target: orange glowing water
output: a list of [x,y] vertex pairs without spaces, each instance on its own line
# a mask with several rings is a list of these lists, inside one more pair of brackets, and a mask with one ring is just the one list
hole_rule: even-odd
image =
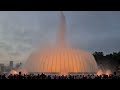
[[14,70],[12,70],[8,73],[10,74],[14,74],[12,75],[17,74],[18,74],[18,72]]
[[106,73],[104,74],[108,75],[112,74],[111,70],[106,70]]
[[[98,69],[97,64],[92,54],[89,53],[83,50],[75,49],[67,46],[66,48],[65,35],[66,30],[65,25],[65,17],[61,11],[61,17],[60,28],[57,41],[58,41],[56,46],[51,48],[45,48],[41,50],[39,50],[31,54],[26,63],[24,67],[28,72],[51,72],[49,73],[54,72],[60,73],[62,74],[70,72],[78,73],[79,72],[97,72]],[[65,73],[62,73],[63,72]]]
[[100,69],[99,71],[98,69],[97,75],[99,76],[104,74],[104,72]]
[[33,72],[31,71],[38,72],[58,72],[56,73],[63,72],[77,72],[75,73],[80,72],[96,72],[97,70],[97,64],[93,56],[89,53],[81,50],[70,48],[51,48],[47,49],[47,48],[42,51],[38,52],[35,54],[33,53],[29,58],[25,66],[25,69],[26,67],[28,71]]
[[27,74],[27,71],[24,69],[22,69],[21,72],[23,74]]

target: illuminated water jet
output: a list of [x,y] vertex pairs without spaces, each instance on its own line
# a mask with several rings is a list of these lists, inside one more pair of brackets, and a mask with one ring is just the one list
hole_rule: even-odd
[[111,74],[112,74],[111,70],[106,70],[106,73],[105,74],[109,76]]
[[15,70],[12,70],[8,73],[14,75],[19,73]]
[[23,68],[20,72],[22,73],[20,74],[28,74],[26,70],[24,69]]
[[97,75],[99,76],[104,74],[104,72],[100,69],[99,71],[98,69]]
[[56,46],[51,48],[42,48],[42,50],[38,50],[30,55],[30,56],[25,64],[23,68],[27,70],[27,72],[32,72],[36,73],[34,72],[45,73],[56,73],[61,74],[63,72],[68,74],[69,73],[96,73],[98,71],[98,67],[96,62],[92,54],[83,50],[77,49],[72,48],[67,45],[66,46],[65,37],[66,28],[65,21],[65,17],[61,11],[60,26],[58,36],[57,42],[58,41]]

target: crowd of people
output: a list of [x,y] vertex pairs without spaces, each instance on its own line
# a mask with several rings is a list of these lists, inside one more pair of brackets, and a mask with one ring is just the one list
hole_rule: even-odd
[[20,74],[16,74],[12,75],[14,74],[7,75],[3,74],[5,75],[0,75],[0,79],[120,79],[120,75],[113,74],[109,75],[103,75],[105,74],[101,75],[93,75],[95,74],[89,75],[46,75],[42,73],[43,74],[36,74],[38,75],[32,74],[21,74],[21,72],[18,73]]

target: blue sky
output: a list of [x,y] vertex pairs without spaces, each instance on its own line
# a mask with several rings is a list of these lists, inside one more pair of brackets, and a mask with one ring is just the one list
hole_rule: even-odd
[[[41,45],[48,42],[50,43],[55,42],[56,36],[56,34],[58,30],[58,24],[60,17],[60,13],[57,11],[1,11],[0,14],[0,63],[9,63],[10,60],[13,60],[15,62],[25,61],[30,54],[34,48],[36,48],[38,44]],[[82,48],[88,51],[93,53],[95,51],[101,51],[105,53],[117,52],[120,51],[120,12],[118,11],[67,11],[63,11],[66,18],[67,30],[67,31],[66,35],[67,39],[73,47]]]

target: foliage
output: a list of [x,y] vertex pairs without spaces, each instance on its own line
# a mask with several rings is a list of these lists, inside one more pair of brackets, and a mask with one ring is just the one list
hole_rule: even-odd
[[102,64],[103,65],[105,69],[110,69],[114,71],[117,71],[117,68],[120,64],[120,52],[116,53],[117,52],[114,52],[110,54],[104,55],[103,52],[96,52],[92,54],[94,55],[92,56],[94,56],[96,61],[98,65]]

